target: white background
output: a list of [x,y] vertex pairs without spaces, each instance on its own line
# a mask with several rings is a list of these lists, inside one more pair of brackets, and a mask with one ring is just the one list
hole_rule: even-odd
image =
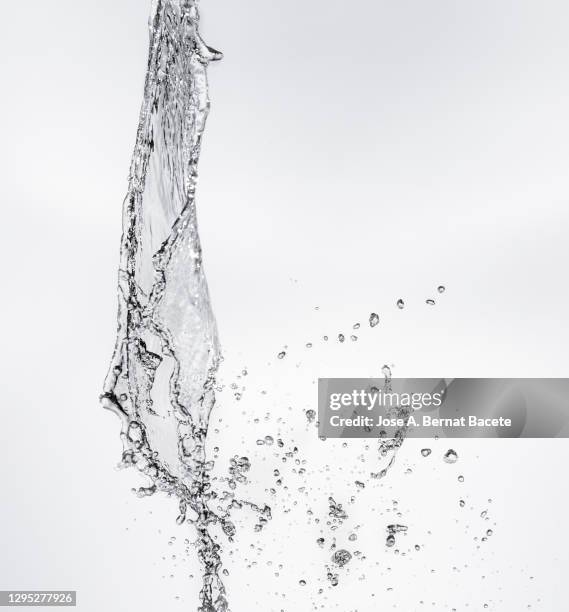
[[[367,500],[355,505],[349,517],[372,530],[358,545],[369,561],[352,561],[336,590],[328,590],[324,566],[330,555],[314,545],[321,528],[306,518],[306,503],[325,518],[328,494],[351,495],[359,450],[321,442],[304,425],[302,410],[316,405],[303,391],[317,375],[368,376],[390,362],[397,376],[567,376],[568,312],[567,262],[569,129],[569,8],[564,1],[403,2],[296,0],[283,2],[204,0],[202,33],[209,44],[226,52],[224,61],[210,68],[212,107],[202,155],[198,205],[206,269],[226,357],[225,383],[246,365],[252,378],[241,404],[221,398],[214,419],[225,419],[218,437],[225,469],[228,454],[252,454],[253,497],[268,498],[274,456],[254,444],[261,432],[250,420],[268,411],[300,445],[310,467],[306,480],[308,502],[291,481],[290,498],[272,501],[276,517],[259,538],[246,518],[229,562],[228,588],[234,612],[249,610],[375,610],[380,605],[401,610],[480,610],[566,610],[567,537],[566,440],[456,443],[461,463],[449,468],[441,462],[444,442],[434,443],[431,459],[421,460],[417,445],[409,443],[385,483],[366,487]],[[189,533],[175,527],[175,502],[163,499],[136,500],[129,489],[141,483],[135,473],[112,471],[120,455],[117,421],[96,402],[115,338],[115,290],[122,200],[140,105],[147,47],[147,3],[130,0],[29,2],[4,6],[2,46],[2,183],[3,319],[0,538],[0,589],[77,589],[80,610],[195,610],[196,560],[170,560]],[[403,548],[424,545],[420,555],[394,556],[382,540],[393,498],[406,508],[400,521],[411,526]],[[366,320],[372,310],[381,314],[376,330],[363,329],[358,343],[321,342]],[[491,524],[495,534],[479,551],[475,540]],[[285,344],[290,348],[283,363],[274,359]],[[467,514],[459,514],[458,497],[467,499]],[[489,522],[479,519],[490,498]],[[400,296],[408,306],[401,312],[394,305]],[[316,345],[310,357],[303,347],[309,340]],[[263,548],[258,557],[249,547],[253,541]],[[277,563],[285,565],[279,579],[273,576]],[[299,506],[279,513],[298,496]],[[288,410],[287,392],[298,402]],[[245,557],[259,562],[248,570]],[[455,477],[467,476],[461,490]]]

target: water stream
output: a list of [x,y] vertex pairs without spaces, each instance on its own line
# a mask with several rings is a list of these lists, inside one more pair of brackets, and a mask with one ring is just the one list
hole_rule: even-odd
[[211,534],[211,526],[218,523],[229,536],[233,530],[227,515],[212,512],[209,506],[211,495],[205,447],[209,416],[214,404],[214,380],[220,357],[218,337],[203,268],[195,201],[197,170],[201,144],[209,108],[207,69],[209,62],[221,59],[221,54],[205,44],[198,31],[199,15],[194,0],[155,0],[150,20],[150,47],[144,93],[136,141],[130,169],[128,190],[123,206],[123,224],[118,285],[119,308],[116,343],[101,402],[120,417],[122,424],[123,464],[134,466],[149,478],[148,486],[139,489],[140,496],[162,491],[177,497],[180,508],[178,522],[192,522],[198,534],[197,552],[204,569],[200,611],[227,610],[225,590],[221,580],[219,548]]

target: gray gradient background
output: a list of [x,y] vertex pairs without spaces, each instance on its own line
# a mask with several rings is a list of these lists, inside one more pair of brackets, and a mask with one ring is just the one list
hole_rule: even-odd
[[[354,346],[332,346],[313,369],[323,376],[372,376],[384,362],[395,363],[397,376],[568,376],[567,231],[569,227],[569,5],[564,1],[366,1],[296,0],[286,2],[210,0],[202,2],[204,38],[227,56],[210,70],[212,106],[202,157],[198,204],[207,275],[228,363],[259,368],[285,344],[294,346],[342,331],[374,310],[382,316],[377,335]],[[129,490],[139,482],[134,473],[112,471],[120,451],[116,419],[100,410],[96,401],[112,348],[116,306],[115,289],[122,201],[140,104],[147,49],[148,2],[122,0],[29,2],[5,5],[1,45],[3,141],[1,149],[3,218],[0,231],[4,265],[2,379],[0,543],[0,588],[77,589],[80,611],[194,609],[189,567],[171,572],[166,541],[175,531],[173,506],[168,500],[135,500]],[[386,606],[407,610],[464,608],[465,593],[472,591],[472,610],[489,598],[494,610],[536,609],[555,612],[567,609],[566,575],[569,565],[565,467],[569,454],[566,440],[460,442],[473,497],[494,498],[493,514],[499,522],[489,563],[452,549],[456,496],[436,469],[407,481],[399,469],[388,486],[421,511],[439,538],[426,562],[436,573],[399,572],[379,588]],[[281,591],[289,592],[288,609],[310,610],[293,572],[290,584],[243,567],[228,579],[234,611],[284,609]],[[300,564],[314,556],[313,535],[300,522],[293,546],[266,551],[274,563]],[[326,609],[371,611],[378,605],[359,601],[357,571]],[[423,304],[441,282],[449,287],[434,309]],[[453,564],[470,564],[477,579],[456,579]],[[289,534],[276,518],[272,538]],[[233,428],[248,436],[233,410]],[[403,312],[393,306],[399,296],[409,304]],[[424,503],[439,498],[441,510]]]

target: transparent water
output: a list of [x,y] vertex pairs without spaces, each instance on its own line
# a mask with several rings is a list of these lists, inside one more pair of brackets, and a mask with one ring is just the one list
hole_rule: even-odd
[[[224,582],[229,570],[221,562],[243,545],[238,541],[236,511],[248,509],[258,535],[273,517],[276,522],[289,513],[294,530],[271,535],[289,543],[292,553],[265,560],[276,577],[297,572],[296,548],[309,547],[321,553],[316,567],[293,578],[300,589],[313,589],[312,607],[339,606],[324,590],[337,588],[347,575],[359,573],[377,563],[374,553],[387,550],[392,556],[381,566],[382,578],[389,586],[391,565],[419,558],[429,537],[419,539],[391,490],[383,498],[377,494],[405,439],[405,429],[389,440],[344,443],[329,451],[340,464],[346,455],[344,475],[329,475],[338,466],[328,459],[308,459],[302,444],[310,435],[316,441],[317,415],[309,405],[293,408],[302,414],[302,428],[270,416],[243,423],[243,431],[252,425],[246,455],[230,455],[226,472],[213,462],[220,454],[218,446],[206,454],[206,443],[212,439],[210,420],[219,390],[228,389],[233,401],[246,405],[249,400],[243,378],[250,374],[245,369],[230,386],[218,381],[222,356],[204,270],[196,213],[197,168],[209,107],[207,72],[209,63],[222,57],[200,38],[197,5],[193,0],[156,0],[153,5],[150,23],[150,47],[143,101],[124,205],[118,286],[119,307],[116,345],[102,395],[102,404],[121,418],[122,466],[136,468],[147,480],[136,492],[140,497],[163,493],[175,499],[179,507],[176,522],[187,529],[201,567],[200,612],[225,611],[230,608]],[[383,318],[373,311],[350,326],[358,335],[338,330],[302,345],[304,350],[342,346],[343,351],[381,328]],[[253,462],[272,462],[265,496],[272,500],[270,507],[256,492],[254,502],[239,495],[240,487],[248,482]],[[291,374],[291,361],[298,359],[298,347],[288,346],[268,357]],[[417,449],[408,474],[432,454],[431,448]],[[440,463],[454,465],[459,458],[455,450],[438,451]],[[384,376],[386,388],[391,383],[391,368],[380,363],[374,368]],[[404,310],[411,300],[393,299],[393,309]],[[365,520],[358,524],[358,502],[366,508]],[[457,494],[453,506],[463,509],[469,504]],[[376,577],[365,584],[375,598]],[[308,536],[307,525],[318,529],[319,537]],[[376,527],[382,535],[375,539],[369,536]],[[364,597],[359,588],[353,606]],[[434,298],[427,298],[426,305],[436,306]],[[487,528],[482,542],[494,533]],[[445,294],[445,286],[439,285],[437,294]],[[318,484],[307,487],[309,476]],[[257,540],[255,554],[262,548]],[[408,567],[400,565],[406,577]],[[251,568],[258,562],[247,560]]]
[[[176,497],[179,504],[178,524],[191,523],[198,534],[197,553],[203,568],[200,611],[228,609],[222,577],[220,546],[211,530],[219,527],[229,541],[236,534],[230,511],[246,506],[258,513],[257,532],[271,517],[271,507],[238,499],[234,492],[238,483],[244,482],[251,465],[247,457],[233,457],[223,490],[214,490],[210,476],[214,463],[207,458],[205,446],[210,414],[215,402],[216,375],[221,357],[217,331],[204,272],[196,212],[197,165],[209,107],[207,64],[220,59],[222,54],[203,43],[198,30],[199,15],[194,1],[162,0],[154,3],[150,24],[150,49],[143,101],[130,172],[128,192],[123,205],[123,231],[120,254],[118,324],[116,346],[102,396],[103,405],[117,414],[122,422],[123,466],[134,466],[150,480],[136,491],[140,497],[160,491]],[[401,445],[402,438],[381,442],[379,450],[382,457]],[[332,564],[344,566],[351,557],[347,551],[335,551]],[[256,444],[272,446],[275,438],[267,436]],[[380,323],[377,313],[369,316],[371,328]],[[373,476],[382,478],[395,458],[393,453],[388,466]],[[331,508],[330,515],[341,521],[341,510]],[[284,360],[287,351],[281,351],[276,358]],[[277,448],[284,448],[282,440],[275,441]],[[339,333],[338,340],[343,343],[345,336]],[[329,572],[329,580],[338,580]]]
[[130,171],[128,191],[123,206],[123,230],[120,255],[118,324],[116,346],[102,396],[103,405],[117,414],[122,420],[123,464],[134,466],[149,478],[149,485],[139,489],[140,496],[160,491],[177,497],[180,508],[178,523],[192,522],[198,534],[198,554],[203,566],[203,585],[200,610],[226,610],[225,594],[220,575],[220,556],[209,527],[218,522],[229,536],[233,529],[227,515],[210,510],[211,493],[204,445],[210,413],[214,403],[214,380],[220,357],[218,337],[203,268],[195,201],[198,159],[209,107],[207,69],[209,62],[220,59],[222,55],[205,44],[198,31],[199,16],[195,2],[183,0],[158,0],[153,5],[150,23],[150,47],[144,95]]

